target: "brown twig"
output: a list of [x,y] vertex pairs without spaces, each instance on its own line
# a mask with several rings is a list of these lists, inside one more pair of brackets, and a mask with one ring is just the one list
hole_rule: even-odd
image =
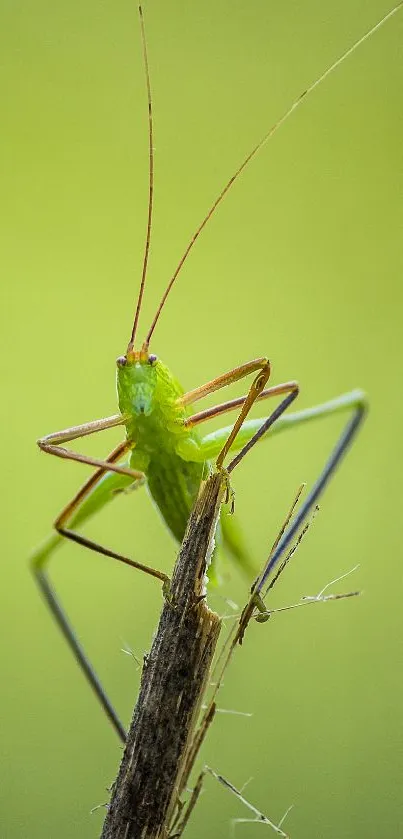
[[[241,644],[250,619],[265,620],[276,610],[266,610],[262,598],[256,599],[255,590],[278,543],[277,537],[263,569],[252,589],[247,603],[236,625],[226,641],[216,664],[217,677],[210,699],[198,725],[197,721],[211,673],[211,667],[221,627],[221,619],[207,607],[205,596],[205,575],[214,545],[214,536],[222,502],[228,495],[228,480],[224,473],[216,473],[206,481],[191,515],[151,650],[144,662],[140,691],[119,772],[113,788],[101,839],[176,839],[182,835],[199,797],[205,770],[200,774],[187,805],[180,799],[185,791],[199,751],[216,712],[216,698],[226,669],[237,646]],[[343,574],[314,596],[282,609],[356,595],[360,592],[324,595],[325,589],[348,574]],[[306,530],[306,525],[301,531],[274,578],[274,583],[298,547]],[[248,804],[259,820],[271,825],[281,835],[286,836],[280,825],[276,825]],[[289,521],[301,494],[300,487],[281,532]],[[239,796],[239,791],[211,770],[207,770]]]
[[174,571],[170,590],[162,611],[156,635],[149,655],[144,663],[139,696],[134,712],[121,765],[113,790],[102,832],[102,839],[165,839],[182,789],[182,777],[187,775],[189,752],[193,754],[191,741],[221,627],[221,619],[207,607],[204,597],[206,567],[212,552],[215,530],[226,485],[222,474],[215,474],[207,480],[192,513]]

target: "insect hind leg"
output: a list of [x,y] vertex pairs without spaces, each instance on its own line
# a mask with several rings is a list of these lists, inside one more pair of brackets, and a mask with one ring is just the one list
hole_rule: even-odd
[[36,581],[47,604],[56,622],[69,645],[87,680],[94,692],[108,718],[112,724],[122,742],[126,743],[126,730],[103,687],[95,671],[77,637],[64,610],[61,606],[45,571],[42,567],[33,563],[32,568]]
[[276,545],[267,563],[264,571],[257,583],[255,590],[256,594],[260,594],[271,572],[277,564],[313,509],[332,477],[338,466],[354,440],[359,429],[364,421],[367,411],[367,401],[363,398],[354,405],[354,412],[346,424],[320,474],[305,501],[291,523],[285,530]]

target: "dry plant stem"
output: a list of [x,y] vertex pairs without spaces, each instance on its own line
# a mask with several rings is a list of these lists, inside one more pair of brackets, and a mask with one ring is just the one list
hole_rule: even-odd
[[[216,698],[221,686],[224,674],[232,658],[235,649],[242,640],[249,622],[255,609],[254,585],[249,599],[241,615],[238,623],[229,634],[217,660],[214,670],[217,676],[213,691],[206,709],[203,715],[197,730],[187,752],[181,776],[181,784],[179,788],[179,796],[183,793],[186,787],[202,744],[216,712]],[[200,792],[199,786],[200,776],[195,787],[190,801],[183,817],[180,807],[173,822],[173,828],[172,837],[181,836],[189,818],[190,812],[194,807]],[[291,507],[270,552],[269,558],[271,557],[278,544],[280,538],[288,524],[301,496],[305,484],[301,484]],[[265,573],[263,568],[261,574]]]
[[193,732],[207,681],[221,626],[220,618],[207,607],[204,597],[204,578],[207,560],[211,554],[215,529],[226,485],[222,474],[215,474],[207,480],[192,513],[174,571],[169,595],[164,605],[151,651],[144,664],[139,695],[129,732],[123,757],[102,831],[102,839],[165,839],[168,835],[168,827],[177,804]]

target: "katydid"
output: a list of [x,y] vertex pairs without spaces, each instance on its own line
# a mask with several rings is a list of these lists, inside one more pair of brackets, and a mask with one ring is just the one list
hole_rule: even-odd
[[[166,593],[169,589],[169,580],[166,574],[89,539],[77,531],[84,523],[120,493],[146,485],[166,525],[178,543],[182,540],[190,513],[203,480],[214,468],[232,470],[255,442],[292,427],[339,412],[353,412],[317,483],[296,517],[280,541],[270,566],[274,566],[317,500],[353,438],[365,414],[365,395],[357,389],[317,406],[291,414],[282,415],[298,394],[298,383],[290,381],[265,388],[271,374],[271,364],[266,356],[247,362],[186,393],[171,372],[156,355],[150,352],[151,339],[170,292],[189,253],[203,229],[233,184],[254,157],[308,95],[362,43],[403,6],[401,2],[348,49],[301,94],[251,151],[225,185],[194,234],[167,286],[144,340],[136,347],[139,320],[146,283],[152,223],[154,175],[153,118],[150,79],[142,11],[139,7],[149,115],[149,193],[146,238],[140,286],[131,333],[125,354],[117,359],[118,414],[69,428],[38,439],[40,449],[61,458],[74,460],[95,467],[95,471],[53,523],[56,531],[34,553],[31,559],[34,574],[44,596],[82,669],[121,739],[125,740],[125,731],[76,637],[48,579],[46,565],[55,550],[65,537],[89,549],[143,571],[160,580]],[[124,427],[125,439],[104,459],[98,459],[65,448],[66,443],[117,426]],[[221,541],[224,548],[251,576],[254,569],[232,517],[226,513],[221,516]],[[195,413],[193,406],[205,397],[252,374],[256,374],[247,394]],[[235,424],[203,436],[198,429],[208,420],[231,411],[239,411]],[[253,404],[277,396],[283,397],[276,410],[265,419],[246,419]],[[226,468],[225,463],[229,453],[235,455]]]

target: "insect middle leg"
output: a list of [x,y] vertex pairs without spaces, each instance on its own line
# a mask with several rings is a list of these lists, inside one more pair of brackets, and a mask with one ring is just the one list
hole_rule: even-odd
[[[231,452],[238,452],[226,469],[230,474],[255,443],[273,436],[273,434],[319,419],[347,411],[360,414],[365,411],[367,403],[365,394],[359,390],[349,392],[321,404],[289,414],[285,414],[286,409],[295,396],[293,389],[298,387],[294,381],[263,391],[257,399],[266,398],[275,394],[290,393],[267,419],[245,419],[230,447]],[[225,546],[243,570],[250,570],[252,563],[242,539],[239,539],[238,528],[233,526],[231,518],[227,517],[222,520],[223,537]],[[227,426],[203,437],[199,449],[198,456],[208,461],[218,458],[235,426]],[[244,396],[194,415],[185,422],[191,426],[228,411],[233,410],[244,404],[246,397]]]
[[[275,411],[265,420],[260,420],[260,424],[265,423],[265,431],[271,426],[297,397],[299,392],[299,387],[297,381],[291,381],[274,386],[265,390],[264,387],[270,375],[270,364],[267,359],[260,359],[250,362],[190,393],[191,398],[196,394],[199,399],[203,396],[244,376],[260,367],[261,371],[253,381],[247,395],[222,403],[191,416],[184,422],[185,427],[190,428],[229,411],[241,408],[239,415],[233,425],[216,433],[212,446],[209,438],[206,446],[203,438],[197,450],[193,440],[187,439],[181,441],[179,451],[181,456],[185,459],[202,461],[215,458],[218,470],[222,468],[226,455],[234,446],[245,424],[245,420],[255,402],[275,396],[287,394]],[[189,394],[185,394],[180,401],[184,404],[195,401],[195,398],[188,399]],[[231,373],[238,373],[237,378],[230,379]],[[243,443],[236,447],[242,449]],[[250,434],[249,439],[254,435]],[[231,471],[233,466],[231,462]]]

